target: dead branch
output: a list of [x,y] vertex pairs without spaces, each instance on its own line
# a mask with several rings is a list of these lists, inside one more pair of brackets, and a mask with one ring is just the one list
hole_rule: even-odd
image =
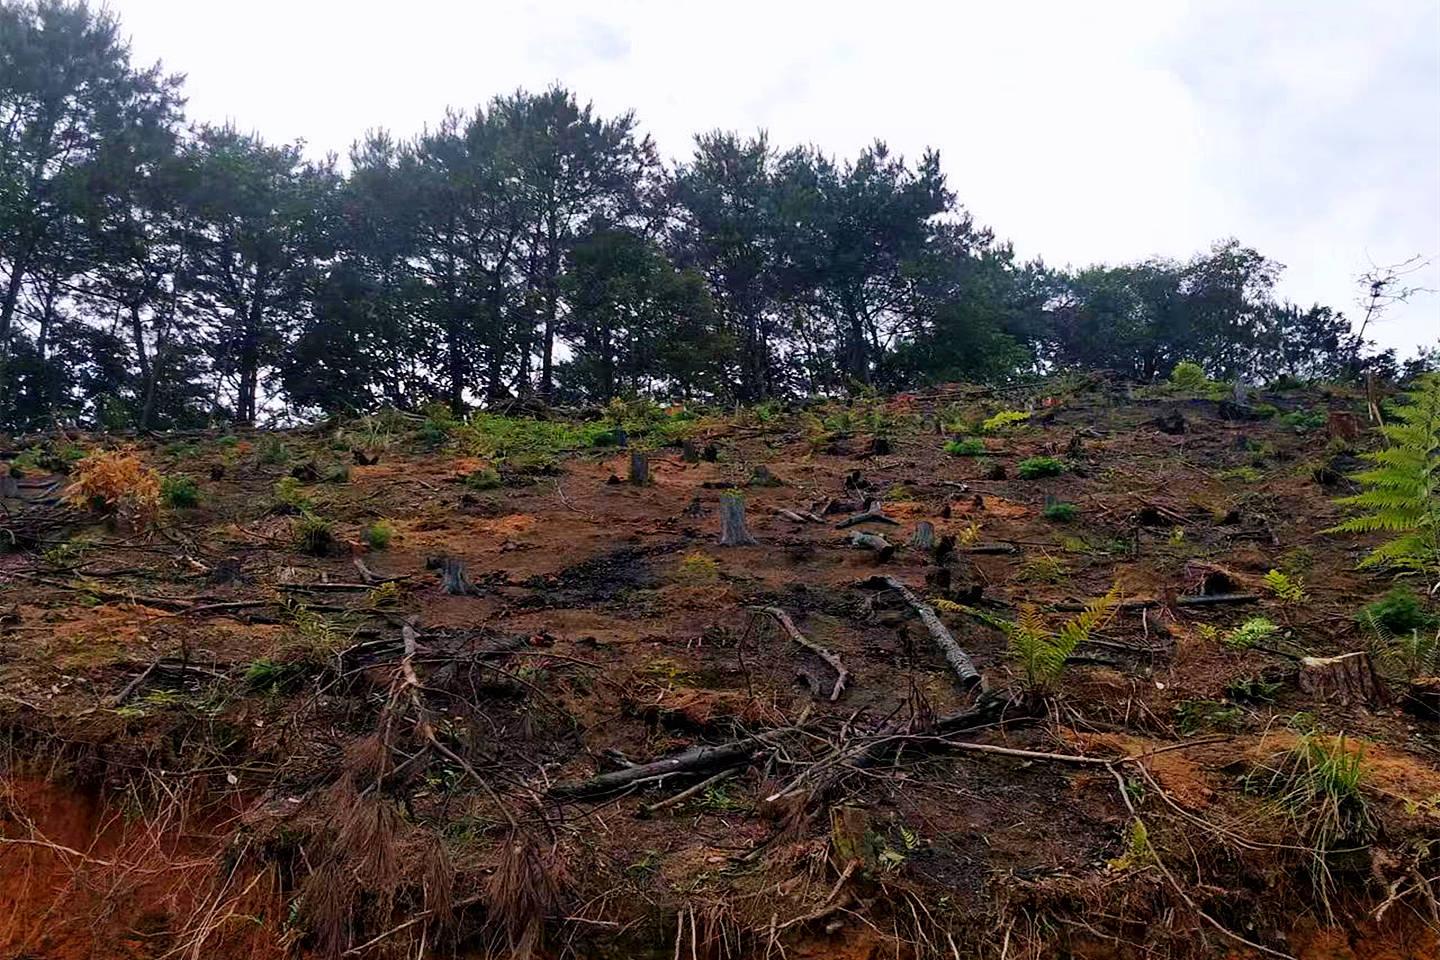
[[[836,679],[827,699],[833,702],[837,700],[847,685],[850,677],[849,673],[843,665],[839,657],[809,640],[798,629],[787,613],[781,608],[772,606],[756,607],[758,613],[766,614],[773,618],[793,641],[816,655],[835,671]],[[812,692],[819,696],[823,692],[812,686]]]
[[861,524],[871,522],[897,526],[900,525],[899,521],[884,514],[881,500],[871,500],[863,512],[856,514],[837,523],[836,528],[842,529]]
[[947,661],[961,686],[966,689],[982,686],[982,678],[974,666],[969,656],[958,644],[932,608],[904,584],[892,577],[872,578],[871,583],[876,581],[896,591],[917,613]]
[[594,776],[587,780],[563,782],[552,785],[546,794],[553,799],[578,799],[615,793],[640,781],[677,774],[709,771],[717,768],[742,766],[771,747],[770,741],[794,729],[780,728],[758,736],[722,744],[695,746],[671,757]]

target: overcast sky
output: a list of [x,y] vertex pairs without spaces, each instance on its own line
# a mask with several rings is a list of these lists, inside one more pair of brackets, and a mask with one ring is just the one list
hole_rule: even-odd
[[[738,0],[722,4],[653,0],[552,0],[536,4],[467,0],[111,0],[141,62],[159,61],[186,75],[191,117],[239,124],[276,140],[305,139],[313,153],[340,152],[369,126],[409,135],[453,105],[468,107],[519,87],[540,90],[558,80],[609,115],[633,108],[666,157],[687,157],[693,134],[706,129],[768,130],[777,147],[806,142],[845,157],[877,137],[911,157],[934,145],[962,203],[1024,255],[1059,265],[1189,255],[1231,235],[1286,265],[1281,295],[1306,304],[1317,300],[1355,315],[1357,273],[1419,254],[1433,261],[1413,282],[1440,289],[1440,0],[1254,0],[869,3]],[[1440,339],[1440,295],[1422,293],[1375,330],[1381,343],[1407,352]]]

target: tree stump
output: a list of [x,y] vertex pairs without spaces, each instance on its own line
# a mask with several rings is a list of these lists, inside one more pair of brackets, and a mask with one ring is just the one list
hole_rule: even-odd
[[641,486],[646,485],[649,481],[649,472],[648,459],[642,451],[636,450],[631,453],[629,473],[629,481],[632,485]]
[[783,485],[783,481],[780,480],[772,474],[767,466],[762,464],[755,467],[748,483],[753,486],[771,487]]
[[694,441],[686,438],[682,443],[682,461],[688,464],[698,464],[700,461],[700,452],[698,447]]
[[0,498],[16,498],[19,496],[18,489],[18,483],[14,476],[8,471],[0,476]]
[[448,595],[464,596],[469,595],[477,595],[481,592],[468,578],[466,564],[462,561],[453,557],[444,557],[441,561],[440,566],[442,578],[442,592]]
[[720,498],[722,529],[719,545],[727,546],[755,545],[757,542],[746,527],[744,513],[744,500],[737,496],[729,495]]
[[1367,652],[1359,651],[1331,657],[1301,657],[1298,684],[1302,691],[1322,699],[1342,705],[1359,704],[1379,705],[1389,701],[1389,692],[1374,670]]
[[928,552],[934,548],[936,542],[934,526],[931,522],[921,520],[918,524],[907,545],[916,549]]
[[1403,703],[1404,710],[1417,716],[1432,719],[1440,719],[1440,677],[1422,677],[1411,681],[1406,690]]

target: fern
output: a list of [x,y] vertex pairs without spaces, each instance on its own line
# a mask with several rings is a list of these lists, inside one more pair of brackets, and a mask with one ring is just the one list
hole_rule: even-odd
[[1120,599],[1118,587],[1113,587],[1106,595],[1090,603],[1084,610],[1062,625],[1058,632],[1049,631],[1037,609],[1029,605],[1023,606],[1016,622],[1001,624],[1009,639],[1009,652],[1021,665],[1025,673],[1027,686],[1033,691],[1042,692],[1053,687],[1063,673],[1066,660],[1080,643],[1088,639],[1092,631],[1112,615]]
[[1379,429],[1389,444],[1385,449],[1362,455],[1375,466],[1352,477],[1367,489],[1335,502],[1358,510],[1356,515],[1325,532],[1384,532],[1397,534],[1361,560],[1361,567],[1388,567],[1440,576],[1440,374],[1430,373],[1420,377],[1414,389],[1406,393],[1407,403],[1393,408],[1393,422]]
[[1360,615],[1361,626],[1370,639],[1370,653],[1381,672],[1409,679],[1440,675],[1440,631],[1428,627],[1415,627],[1407,631],[1393,631],[1373,610],[1366,608]]
[[1304,585],[1304,579],[1299,576],[1292,576],[1277,569],[1271,569],[1263,578],[1263,585],[1278,599],[1287,603],[1303,603],[1309,598]]

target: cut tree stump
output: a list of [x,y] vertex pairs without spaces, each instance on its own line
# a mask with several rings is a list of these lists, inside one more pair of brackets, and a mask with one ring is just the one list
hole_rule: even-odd
[[442,577],[442,592],[449,595],[466,596],[478,596],[481,591],[468,578],[466,564],[462,561],[453,557],[444,557],[441,561],[440,566]]
[[826,696],[832,702],[838,699],[848,683],[850,676],[839,657],[808,639],[801,633],[787,613],[779,607],[767,606],[755,608],[758,613],[765,614],[774,619],[791,640],[814,654],[827,665],[835,675],[827,691],[817,678],[806,672],[800,673],[815,696]]
[[1300,659],[1298,683],[1300,689],[1318,698],[1343,705],[1358,704],[1380,705],[1389,702],[1389,692],[1373,668],[1368,652],[1358,651],[1331,657],[1304,657]]
[[649,466],[647,457],[642,451],[636,450],[631,453],[629,472],[629,481],[632,485],[641,486],[646,485],[649,481]]
[[722,529],[719,545],[726,546],[755,545],[757,542],[746,526],[744,514],[744,501],[739,497],[731,495],[722,497],[720,502],[721,508]]
[[918,524],[908,543],[909,547],[928,552],[934,548],[936,541],[934,525],[930,522],[921,520]]
[[1440,677],[1420,677],[1410,682],[1407,687],[1402,705],[1406,711],[1418,716],[1433,719],[1440,719]]
[[698,464],[700,461],[700,450],[693,440],[687,439],[682,442],[682,461],[688,464]]

